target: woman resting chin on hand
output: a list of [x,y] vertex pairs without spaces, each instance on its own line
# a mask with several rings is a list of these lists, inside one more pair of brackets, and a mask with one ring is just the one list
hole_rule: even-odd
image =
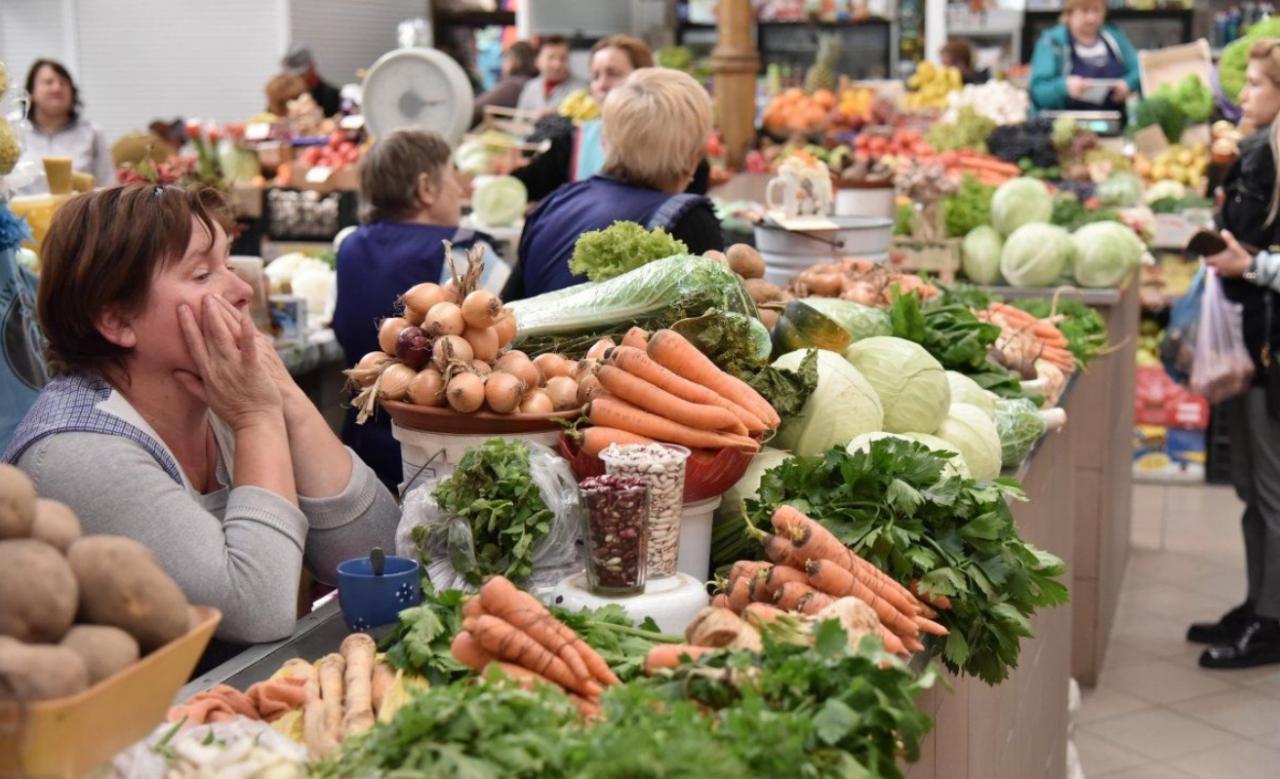
[[319,580],[333,583],[337,563],[377,546],[392,547],[399,511],[390,493],[334,435],[246,314],[252,290],[228,266],[223,202],[215,192],[132,184],[75,197],[58,211],[45,244],[38,307],[53,376],[9,442],[4,458],[30,474],[41,495],[68,503],[87,533],[126,535],[148,546],[192,602],[214,606],[224,612],[218,638],[237,643],[272,642],[294,630],[303,562]]

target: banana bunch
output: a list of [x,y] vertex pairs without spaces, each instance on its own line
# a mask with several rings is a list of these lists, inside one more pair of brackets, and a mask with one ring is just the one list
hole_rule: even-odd
[[571,93],[563,99],[558,108],[558,113],[577,122],[585,122],[599,117],[601,113],[600,107],[587,89],[580,89]]
[[[12,127],[5,118],[0,118],[0,177],[5,176],[13,170],[22,154]],[[9,84],[8,72],[3,63],[0,61],[0,97],[7,91]]]
[[961,89],[963,84],[960,71],[956,68],[940,66],[927,61],[919,64],[915,72],[908,81],[908,86],[911,91],[905,96],[904,103],[905,107],[911,110],[946,108],[947,97],[950,93]]

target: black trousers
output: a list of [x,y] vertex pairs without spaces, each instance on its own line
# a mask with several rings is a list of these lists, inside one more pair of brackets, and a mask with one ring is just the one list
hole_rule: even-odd
[[1232,481],[1238,495],[1246,505],[1242,525],[1246,557],[1249,599],[1260,616],[1280,620],[1280,423],[1267,414],[1266,389],[1255,386],[1246,394],[1228,402],[1228,429],[1231,446]]

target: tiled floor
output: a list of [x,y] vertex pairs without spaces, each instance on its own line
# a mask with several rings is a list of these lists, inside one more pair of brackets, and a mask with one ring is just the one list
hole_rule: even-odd
[[1085,777],[1113,779],[1274,779],[1280,776],[1280,665],[1242,671],[1205,671],[1195,664],[1202,647],[1184,642],[1185,627],[1194,620],[1212,620],[1244,598],[1244,567],[1239,524],[1241,506],[1229,489],[1214,487],[1135,485],[1132,550],[1111,640],[1098,687],[1083,691],[1083,707],[1077,720],[1075,739]]

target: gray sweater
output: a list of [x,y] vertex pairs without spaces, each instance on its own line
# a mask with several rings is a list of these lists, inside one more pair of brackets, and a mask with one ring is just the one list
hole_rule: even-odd
[[[149,547],[192,602],[217,607],[224,615],[216,636],[232,642],[257,643],[282,639],[293,632],[296,620],[296,595],[303,562],[319,581],[335,584],[337,563],[366,554],[374,545],[392,550],[400,511],[390,493],[353,453],[352,478],[342,494],[321,500],[299,496],[300,509],[272,492],[253,486],[231,487],[234,441],[230,429],[214,418],[214,428],[219,450],[218,475],[221,489],[201,495],[186,480],[179,486],[143,447],[125,438],[94,433],[71,432],[52,435],[31,445],[17,463],[35,482],[40,495],[65,502],[79,517],[84,534],[112,534],[130,537]],[[160,440],[120,395],[102,405]]]

